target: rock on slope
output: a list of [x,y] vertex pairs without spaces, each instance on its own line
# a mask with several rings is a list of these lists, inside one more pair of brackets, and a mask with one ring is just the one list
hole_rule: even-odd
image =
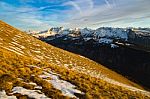
[[0,98],[6,97],[26,98],[47,99],[52,98],[57,99],[64,98],[68,99],[69,98],[92,98],[97,99],[102,98],[150,98],[150,93],[146,91],[136,84],[130,81],[118,74],[82,56],[71,53],[47,44],[32,37],[27,34],[20,31],[1,21],[0,22]]

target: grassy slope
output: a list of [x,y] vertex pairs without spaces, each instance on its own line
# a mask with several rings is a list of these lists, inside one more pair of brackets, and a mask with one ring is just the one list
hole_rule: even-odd
[[[31,87],[32,90],[32,86],[21,84],[24,82],[19,81],[16,79],[17,77],[21,78],[25,78],[34,82],[36,82],[43,86],[43,92],[47,94],[46,95],[51,97],[53,98],[64,97],[61,93],[61,92],[55,89],[50,85],[45,86],[44,88],[43,80],[37,77],[31,79],[31,74],[33,74],[37,75],[42,73],[42,70],[38,70],[38,69],[33,70],[30,68],[26,66],[29,65],[37,65],[43,68],[48,68],[53,71],[58,73],[61,74],[61,78],[71,82],[78,86],[78,90],[79,89],[86,93],[84,96],[78,96],[81,97],[92,97],[96,98],[105,97],[115,97],[119,98],[124,97],[128,98],[135,97],[146,98],[145,96],[135,92],[130,91],[121,87],[115,86],[97,78],[92,77],[90,76],[104,75],[115,80],[132,86],[137,86],[135,87],[141,88],[141,87],[112,71],[90,60],[68,52],[52,46],[42,42],[16,29],[1,21],[0,22],[0,48],[1,46],[0,53],[0,61],[1,65],[0,72],[1,81],[0,89],[4,89],[8,91],[7,92],[11,91],[11,88],[17,84],[21,85],[19,86],[30,87]],[[19,47],[22,51],[18,51],[21,55],[17,55],[17,54],[13,52],[7,50],[10,50],[10,46],[17,48]],[[12,45],[12,42],[16,42],[24,47],[14,44]],[[70,63],[67,67],[68,69],[65,68],[66,64],[67,64]],[[10,84],[10,87],[6,86],[6,85]],[[91,75],[86,75],[86,74],[90,74]],[[53,94],[56,93],[57,91],[57,94]],[[89,72],[86,71],[89,70]],[[14,50],[17,51],[16,49]]]
[[[17,43],[24,46],[25,48],[24,50],[23,48],[24,56],[26,56],[31,57],[35,59],[37,58],[38,59],[47,62],[56,64],[62,66],[69,63],[69,62],[73,64],[68,67],[78,69],[86,72],[88,70],[95,71],[95,75],[92,76],[97,76],[97,74],[105,74],[105,76],[107,76],[120,82],[130,85],[136,86],[140,88],[141,87],[135,84],[123,77],[99,64],[90,60],[86,58],[83,58],[78,55],[76,55],[74,54],[63,50],[52,46],[45,43],[22,32],[12,27],[5,23],[1,22],[0,23],[0,27],[2,28],[6,28],[2,31],[0,31],[0,38],[1,38],[4,40],[0,42],[4,43],[3,44],[3,46],[7,47],[7,48],[12,45],[8,44],[15,41],[17,41]],[[19,34],[22,38],[16,40],[12,40],[12,37],[13,39],[15,35],[17,35]],[[39,50],[40,52],[41,53],[37,53],[33,51],[35,50]],[[59,60],[60,62],[60,64],[56,61]],[[85,69],[82,69],[82,67],[85,67]],[[43,56],[44,57],[39,57],[39,56]],[[49,60],[51,59],[52,61]],[[18,47],[17,45],[16,47]],[[14,31],[11,31],[12,30]],[[39,45],[41,46],[38,46]]]

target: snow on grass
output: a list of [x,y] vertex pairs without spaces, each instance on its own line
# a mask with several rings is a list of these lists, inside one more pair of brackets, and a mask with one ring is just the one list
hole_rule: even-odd
[[20,47],[20,48],[25,49],[25,47],[24,46],[19,44],[15,42],[10,42],[13,44]]
[[150,97],[150,92],[137,88],[126,84],[120,83],[122,82],[115,81],[115,80],[108,77],[106,76],[108,75],[105,75],[100,72],[97,73],[96,71],[92,70],[90,70],[90,67],[88,70],[80,67],[81,66],[76,66],[72,68],[72,70],[76,70],[77,71],[91,76],[94,77],[98,78],[109,83],[114,85],[119,86],[128,90],[143,94],[149,97]]
[[34,87],[35,89],[42,90],[42,86],[38,86],[36,83],[32,82],[29,82],[25,84],[28,84],[36,86]]
[[36,53],[41,53],[41,51],[31,50]]
[[74,95],[74,93],[85,94],[79,90],[75,89],[76,87],[76,86],[64,80],[62,80],[57,76],[60,74],[56,74],[51,72],[47,73],[49,72],[44,72],[44,74],[39,76],[40,77],[44,79],[49,78],[47,77],[51,77],[51,80],[45,80],[47,81],[53,85],[53,87],[59,90],[61,90],[62,94],[66,96],[78,98]]
[[42,86],[36,86],[33,88],[37,89],[42,90]]
[[37,55],[36,54],[36,58],[40,60],[43,60],[45,58],[43,56]]
[[3,90],[4,91],[0,91],[0,99],[17,99],[16,96],[9,96],[5,94],[7,93]]
[[25,56],[23,54],[12,49],[6,47],[0,46],[3,48],[10,51],[22,56]]
[[34,43],[33,46],[40,47],[42,45]]
[[150,92],[144,90],[138,89],[138,88],[127,85],[114,80],[107,77],[105,77],[102,79],[111,84],[113,84],[119,86],[120,86],[129,90],[143,94],[149,97],[150,97]]
[[12,90],[14,94],[17,93],[21,94],[22,95],[26,95],[30,98],[41,99],[51,99],[49,98],[46,96],[45,97],[45,93],[44,95],[40,90],[32,90],[26,89],[22,87],[16,86],[18,87],[14,87]]
[[19,38],[15,38],[15,37],[11,39],[16,42],[17,42],[17,39]]
[[42,60],[35,57],[32,57],[33,59],[37,61],[41,61]]
[[14,36],[20,38],[21,36],[21,34],[16,35]]
[[37,84],[33,82],[31,82],[27,83],[35,86],[37,86]]
[[85,59],[89,59],[81,55],[77,55],[80,57]]
[[23,79],[21,78],[16,78],[19,80],[23,81]]
[[143,94],[149,97],[150,97],[150,92],[143,90],[135,87],[129,86],[131,85],[124,84],[120,82],[116,81],[115,80],[108,77],[106,76],[108,75],[103,75],[103,74],[92,71],[89,69],[90,70],[85,69],[85,70],[79,67],[74,67],[73,69],[83,73],[89,75],[93,77],[95,77],[107,82],[108,83],[118,86],[122,87],[131,91],[132,91]]
[[40,67],[33,65],[29,65],[27,66],[31,68],[35,68],[42,69]]
[[23,50],[17,47],[9,46],[9,48],[14,50],[20,53],[24,54],[24,52],[22,51]]
[[111,44],[111,48],[118,48],[120,46],[113,44]]

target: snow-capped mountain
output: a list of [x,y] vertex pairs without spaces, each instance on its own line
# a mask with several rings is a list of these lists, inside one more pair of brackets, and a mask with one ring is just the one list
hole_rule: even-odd
[[[90,29],[86,28],[82,29],[72,29],[74,30],[67,29],[62,30],[61,33],[57,33],[56,35],[50,36],[46,38],[41,38],[39,39],[47,43],[65,50],[78,54],[82,55],[102,64],[122,73],[125,73],[122,75],[125,75],[143,83],[144,85],[149,86],[149,82],[148,84],[145,80],[142,80],[144,76],[148,80],[146,81],[150,81],[148,78],[149,78],[149,76],[145,76],[144,72],[146,72],[149,65],[149,61],[150,54],[144,51],[150,50],[143,47],[149,47],[150,45],[150,40],[146,35],[142,36],[138,34],[136,30],[136,32],[131,29],[119,28],[102,27],[95,30]],[[140,68],[144,68],[142,72],[141,70],[140,76],[136,74],[142,69]],[[64,30],[67,31],[68,32],[64,34],[63,35]],[[142,56],[144,57],[142,59],[141,55]],[[144,33],[142,32],[142,34],[146,34]]]
[[[81,38],[81,37],[86,41],[91,40],[89,39],[93,39],[100,43],[108,43],[107,41],[103,41],[107,39],[108,41],[108,39],[112,41],[115,39],[120,39],[126,41],[127,41],[128,37],[128,31],[127,29],[119,28],[103,27],[96,29],[97,30],[87,28],[81,29],[76,29],[78,28],[72,29],[64,29],[61,27],[57,28],[52,28],[46,31],[42,31],[39,33],[32,35],[39,38],[53,37],[53,39],[55,35],[55,38],[66,36],[66,37],[70,37],[70,36],[74,38],[72,39],[77,38]],[[104,38],[106,39],[101,39]]]
[[[132,44],[136,45],[143,46],[147,49],[150,49],[150,38],[149,40],[150,35],[149,28],[119,28],[105,27],[101,27],[97,29],[93,29],[85,28],[81,29],[77,28],[73,29],[65,29],[61,27],[56,27],[58,28],[50,28],[49,30],[38,32],[40,33],[32,34],[32,35],[40,39],[45,39],[46,41],[51,40],[53,40],[59,38],[63,38],[65,40],[70,39],[75,40],[79,39],[86,42],[90,40],[94,40],[96,42],[100,44],[107,44],[111,46],[111,44],[118,43],[116,44],[130,46]],[[122,41],[121,42],[121,43],[118,42]]]
[[99,28],[95,30],[94,34],[96,38],[102,38],[100,37],[107,38],[111,38],[118,39],[116,38],[121,39],[127,40],[128,38],[128,31],[125,29],[121,28],[117,28],[105,27],[101,27],[103,28]]
[[86,38],[87,37],[92,37],[95,31],[95,30],[90,29],[86,28],[82,29],[80,29],[81,35],[82,36]]
[[[138,98],[150,98],[150,93],[142,88],[137,84],[136,84],[117,73],[89,59],[79,55],[68,52],[50,45],[39,40],[5,23],[1,21],[0,22],[0,65],[0,98],[5,99],[9,98],[10,99],[21,99],[25,98],[26,99],[30,98],[39,99],[70,99],[74,98],[85,99],[89,99],[112,98],[129,98],[133,97]],[[57,32],[56,35],[60,35]],[[60,30],[63,31],[65,30]]]

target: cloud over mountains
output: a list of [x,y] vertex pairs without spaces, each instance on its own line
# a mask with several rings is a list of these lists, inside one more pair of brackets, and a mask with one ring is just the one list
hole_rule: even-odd
[[149,27],[150,17],[150,10],[149,3],[150,5],[150,0],[11,0],[13,1],[7,0],[1,0],[0,3],[0,19],[5,21],[19,28],[24,29],[43,29],[48,28],[54,26],[62,26],[74,28],[75,27],[93,27],[93,28],[101,26],[126,27],[131,27],[129,26],[138,27],[138,26],[145,27]]

